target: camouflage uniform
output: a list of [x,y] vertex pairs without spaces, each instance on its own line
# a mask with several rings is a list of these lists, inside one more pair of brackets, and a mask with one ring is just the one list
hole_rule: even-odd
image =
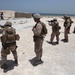
[[68,33],[70,33],[70,29],[71,27],[73,22],[71,18],[69,16],[69,19],[70,25],[68,29],[69,29]]
[[51,39],[50,38],[51,43],[52,43],[55,36],[56,36],[56,38],[57,42],[56,42],[58,45],[59,41],[59,36],[60,32],[59,31],[60,27],[59,24],[55,18],[51,23],[50,26],[51,24],[52,28]]
[[36,60],[40,60],[42,56],[42,50],[43,40],[43,36],[41,34],[42,29],[42,25],[39,23],[37,24],[36,25],[33,29],[34,37],[35,49],[36,56]]
[[17,61],[18,58],[16,48],[17,48],[16,44],[16,40],[10,40],[12,41],[7,40],[5,41],[6,38],[4,37],[7,36],[7,30],[10,29],[11,30],[12,29],[13,30],[13,34],[16,34],[16,32],[14,28],[9,25],[11,25],[10,22],[6,22],[4,32],[3,30],[2,37],[3,37],[1,41],[2,41],[2,45],[1,56],[2,63],[1,67],[4,68],[6,65],[7,59],[7,55],[10,54],[10,50],[11,51],[14,57],[16,65],[17,63],[18,65],[18,59]]
[[40,60],[41,62],[42,52],[43,51],[42,47],[44,39],[44,36],[46,35],[42,34],[43,25],[42,24],[46,25],[40,21],[41,16],[39,15],[41,14],[34,14],[33,16],[34,20],[36,23],[36,24],[33,28],[32,30],[34,34],[33,38],[34,40],[35,50],[34,48],[36,56],[36,60],[35,64],[39,63]]
[[65,19],[64,26],[64,39],[65,37],[64,41],[67,42],[68,42],[68,33],[70,33],[70,29],[71,25],[73,22],[70,17],[68,17]]

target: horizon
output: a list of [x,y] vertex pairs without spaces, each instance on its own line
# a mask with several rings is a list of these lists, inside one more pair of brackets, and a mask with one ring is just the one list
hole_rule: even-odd
[[[40,12],[38,13],[44,16],[49,16],[47,15],[52,16],[61,16],[66,15],[71,16],[75,16],[75,14],[68,14],[62,13],[64,14],[60,13],[45,13],[47,12],[41,13]],[[36,14],[33,12],[25,12],[21,11],[23,12],[20,11],[10,10],[0,10],[1,11],[12,11],[20,13],[25,13]]]

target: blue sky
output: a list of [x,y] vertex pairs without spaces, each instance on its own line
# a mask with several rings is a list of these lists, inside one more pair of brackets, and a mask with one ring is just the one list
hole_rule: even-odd
[[75,6],[75,0],[0,0],[0,10],[13,10],[21,12],[27,12],[40,13],[50,13],[63,14],[75,14],[75,8],[74,10]]

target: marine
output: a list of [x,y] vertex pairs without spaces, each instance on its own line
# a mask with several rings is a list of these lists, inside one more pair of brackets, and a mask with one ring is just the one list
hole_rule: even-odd
[[68,33],[70,33],[70,28],[73,22],[70,17],[66,16],[64,16],[63,20],[64,18],[64,42],[68,42],[69,41],[68,38]]
[[62,28],[59,26],[59,22],[58,24],[57,19],[54,19],[50,21],[49,24],[51,27],[52,25],[52,31],[50,41],[51,45],[53,42],[54,37],[56,36],[56,41],[57,39],[56,43],[59,44],[59,38],[60,32],[58,31]]
[[41,60],[43,51],[42,45],[43,46],[44,37],[45,37],[47,33],[47,29],[45,24],[44,23],[40,21],[41,17],[41,15],[39,14],[35,14],[34,13],[33,18],[36,23],[32,30],[34,35],[33,37],[35,49],[34,49],[36,56],[35,60],[34,65],[37,65],[41,63],[42,62],[42,58]]
[[67,23],[67,20],[69,20],[70,24],[68,28],[68,34],[70,34],[70,29],[72,25],[73,21],[72,21],[71,17],[65,15],[63,18],[64,20],[64,28],[66,23]]
[[11,51],[13,55],[15,60],[14,61],[18,66],[18,60],[17,49],[16,51],[17,47],[16,41],[19,41],[20,37],[17,33],[16,35],[16,29],[12,27],[12,23],[9,21],[7,21],[4,26],[4,29],[2,33],[1,40],[2,44],[1,57],[1,62],[2,60],[1,67],[3,69],[7,69],[8,67],[6,63],[7,63],[7,55],[11,54],[10,53]]

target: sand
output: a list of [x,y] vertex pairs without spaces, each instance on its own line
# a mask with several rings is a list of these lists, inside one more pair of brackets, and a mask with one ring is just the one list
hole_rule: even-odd
[[[44,40],[43,47],[43,54],[42,59],[44,62],[44,63],[37,66],[33,66],[30,61],[35,57],[34,48],[33,35],[32,28],[35,24],[34,20],[32,19],[34,18],[27,18],[29,19],[24,18],[16,19],[11,19],[8,21],[11,21],[13,25],[14,28],[16,28],[17,32],[20,36],[20,40],[18,41],[17,42],[18,47],[17,49],[19,64],[18,66],[15,65],[13,61],[14,61],[14,59],[11,52],[10,56],[9,54],[8,56],[8,60],[7,65],[8,63],[8,69],[4,70],[0,68],[0,75],[75,75],[75,34],[73,32],[75,24],[75,18],[73,18],[74,23],[72,25],[71,30],[69,36],[69,41],[68,43],[64,43],[64,42],[60,40],[64,39],[64,31],[63,22],[64,22],[62,18],[63,17],[44,17],[40,20],[46,24],[48,30],[48,34],[46,36]],[[50,41],[50,37],[52,30],[51,31],[51,26],[49,26],[47,21],[53,19],[53,18],[57,18],[60,26],[61,26],[61,30],[60,31],[61,33],[59,39],[60,37],[59,42],[59,44],[57,45],[52,45],[48,43]],[[3,25],[7,20],[0,20],[0,24]],[[0,50],[2,46],[1,45],[1,41],[0,44]],[[0,61],[1,59],[1,52],[0,54]],[[56,39],[56,37],[54,40],[55,43]]]

